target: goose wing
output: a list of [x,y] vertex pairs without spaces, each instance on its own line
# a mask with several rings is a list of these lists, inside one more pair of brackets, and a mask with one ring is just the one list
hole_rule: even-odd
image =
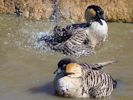
[[69,25],[64,28],[62,28],[59,26],[55,26],[53,31],[54,37],[58,37],[56,39],[58,40],[55,40],[59,42],[59,43],[63,42],[67,40],[73,35],[76,33],[72,31],[74,31],[80,28],[82,29],[85,28],[89,27],[91,25],[88,23],[81,23],[79,24],[73,24]]
[[90,64],[84,63],[86,64],[82,64],[80,65],[84,68],[82,69],[88,69],[99,70],[103,68],[105,66],[110,65],[117,62],[116,60],[111,60],[109,61],[103,62],[95,64]]
[[[80,29],[76,29],[78,30],[74,30],[74,33],[69,39],[62,43],[57,44],[59,45],[51,46],[51,48],[58,51],[62,51],[66,54],[78,56],[85,55],[83,56],[90,55],[91,55],[95,53],[94,49],[89,45],[89,41],[87,37],[87,35],[85,31],[86,30]],[[88,42],[87,44],[85,43]]]

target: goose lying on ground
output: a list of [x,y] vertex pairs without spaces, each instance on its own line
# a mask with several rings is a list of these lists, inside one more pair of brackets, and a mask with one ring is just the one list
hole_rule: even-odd
[[94,64],[79,64],[73,60],[69,59],[62,59],[58,64],[58,69],[55,71],[56,75],[54,81],[55,93],[60,96],[69,97],[73,97],[78,98],[83,97],[83,98],[87,97],[91,97],[98,98],[105,97],[111,95],[111,94],[113,90],[116,86],[117,84],[116,80],[115,80],[108,74],[107,74],[101,70],[104,66],[114,63],[116,61],[110,61]]

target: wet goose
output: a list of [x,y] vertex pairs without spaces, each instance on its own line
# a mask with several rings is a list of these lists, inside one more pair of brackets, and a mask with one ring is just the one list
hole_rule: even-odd
[[112,92],[113,90],[116,86],[117,82],[108,74],[107,74],[101,70],[101,68],[107,65],[114,63],[114,61],[109,61],[101,63],[95,64],[79,64],[74,61],[70,59],[63,59],[57,64],[62,66],[58,66],[58,69],[56,71],[56,75],[54,81],[55,91],[57,95],[67,97],[74,97],[78,98],[83,97],[83,98],[88,97],[100,98],[102,97],[109,96]]
[[90,5],[92,6],[88,6],[85,12],[85,17],[87,22],[86,23],[82,23],[69,25],[64,28],[61,28],[57,26],[54,29],[53,34],[55,35],[48,37],[46,36],[41,38],[40,41],[44,40],[52,49],[56,51],[60,51],[64,53],[69,55],[80,56],[85,56],[94,54],[95,52],[94,48],[99,44],[104,41],[105,41],[108,35],[107,33],[108,29],[108,27],[104,17],[104,12],[102,8],[96,5]]

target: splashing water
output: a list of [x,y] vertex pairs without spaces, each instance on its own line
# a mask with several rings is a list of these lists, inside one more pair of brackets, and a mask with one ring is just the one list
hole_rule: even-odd
[[16,48],[25,50],[30,52],[32,50],[33,52],[33,50],[38,53],[47,52],[52,51],[53,52],[53,50],[51,50],[43,40],[42,41],[38,41],[39,39],[43,37],[47,37],[50,38],[50,35],[54,35],[52,33],[54,27],[58,24],[60,26],[64,26],[71,23],[72,22],[60,21],[58,23],[49,21],[50,20],[41,20],[39,21],[27,20],[24,18],[20,18],[22,17],[16,18],[15,16],[9,15],[2,15],[1,19],[0,17],[0,21],[2,24],[0,26],[1,27],[0,31],[1,35],[1,40],[0,40],[2,45],[7,48]]
[[47,36],[45,37],[52,35],[52,31],[55,24],[53,25],[54,24],[50,22],[46,20],[47,21],[41,20],[43,21],[29,21],[25,19],[21,18],[22,19],[17,19],[13,16],[9,16],[3,15],[4,16],[0,18],[0,22],[2,23],[0,26],[1,27],[0,31],[1,35],[1,39],[0,40],[2,45],[5,46],[7,47],[5,48],[15,47],[26,50],[31,50],[31,49],[43,51],[45,52],[50,50],[50,49],[45,42],[46,41],[39,41],[38,43],[38,39],[40,39],[42,37]]
[[35,48],[39,48],[39,49],[47,51],[50,50],[50,49],[45,42],[46,41],[38,41],[39,39],[46,36],[47,37],[51,35],[49,32],[39,32],[37,33],[33,32],[30,34],[32,34],[30,38],[29,38],[27,42],[29,45],[30,43],[32,47]]

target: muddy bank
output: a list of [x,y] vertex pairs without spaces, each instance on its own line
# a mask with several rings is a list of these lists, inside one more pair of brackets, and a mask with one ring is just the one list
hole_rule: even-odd
[[114,21],[129,22],[133,22],[133,4],[132,0],[0,0],[0,13],[9,13],[14,14],[15,11],[18,10],[20,11],[20,15],[30,19],[37,19],[37,20],[41,19],[45,19],[49,18],[54,19],[53,15],[60,17],[57,20],[61,18],[70,19],[72,19],[76,21],[84,21],[84,12],[87,6],[92,4],[96,4],[99,5],[104,8],[108,21]]

